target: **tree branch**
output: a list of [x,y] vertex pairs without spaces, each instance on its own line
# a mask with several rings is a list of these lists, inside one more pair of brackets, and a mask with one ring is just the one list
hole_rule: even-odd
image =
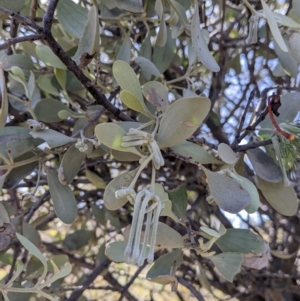
[[99,275],[106,269],[110,262],[108,259],[106,259],[101,262],[101,263],[97,265],[90,275],[87,276],[81,287],[73,291],[73,292],[67,300],[68,301],[76,301],[83,293],[89,286],[97,277]]
[[185,280],[181,277],[178,277],[178,282],[184,286],[191,291],[191,292],[195,297],[198,301],[205,301],[201,293],[189,282]]
[[43,39],[44,35],[42,34],[34,34],[30,35],[24,36],[8,39],[2,44],[0,46],[0,50],[6,49],[7,48],[18,43],[28,41],[32,41],[39,40]]
[[106,96],[100,92],[93,82],[89,80],[79,68],[76,64],[66,53],[56,41],[53,36],[51,32],[51,28],[55,9],[59,0],[51,0],[46,11],[43,20],[43,30],[45,34],[45,41],[50,48],[53,52],[66,66],[68,70],[72,72],[79,81],[93,97],[94,97],[98,104],[100,104],[117,118],[121,120],[128,121],[133,121],[132,119],[123,113],[117,108],[107,100]]

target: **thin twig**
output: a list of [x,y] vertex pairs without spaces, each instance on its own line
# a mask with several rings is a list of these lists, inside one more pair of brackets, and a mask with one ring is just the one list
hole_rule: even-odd
[[243,115],[242,115],[238,130],[237,131],[235,141],[233,142],[231,146],[234,147],[242,140],[240,134],[242,130],[245,120],[248,109],[255,95],[255,89],[253,89],[250,94],[244,111]]
[[81,287],[73,291],[69,298],[65,301],[76,301],[96,278],[106,269],[110,262],[108,259],[106,259],[101,262],[101,263],[97,265],[90,275],[87,276]]
[[186,288],[190,290],[190,291],[195,297],[198,301],[205,301],[202,295],[190,282],[185,280],[181,277],[179,277],[177,278],[179,283],[186,287]]
[[121,295],[118,300],[118,301],[122,301],[125,296],[126,293],[135,280],[139,275],[144,268],[145,268],[146,264],[145,264],[141,266],[140,266],[134,274],[130,280],[125,286],[122,293],[121,294]]
[[0,46],[0,50],[6,49],[7,48],[18,43],[28,41],[32,41],[39,40],[43,39],[44,35],[42,34],[34,34],[30,35],[24,36],[8,39],[2,44]]

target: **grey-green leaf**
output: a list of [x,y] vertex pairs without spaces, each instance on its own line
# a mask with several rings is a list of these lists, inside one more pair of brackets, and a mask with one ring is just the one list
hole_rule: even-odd
[[60,168],[62,169],[62,173],[65,180],[67,184],[71,184],[71,183],[78,173],[82,164],[83,160],[85,157],[85,153],[79,151],[75,146],[76,145],[71,145],[68,149],[64,155],[61,162]]
[[64,28],[67,31],[71,34],[78,38],[80,38],[81,37],[84,30],[84,27],[86,23],[88,14],[88,10],[80,5],[71,0],[62,0],[64,1],[59,1],[57,7],[57,17],[60,23]]
[[58,175],[54,170],[53,172],[50,168],[46,168],[47,176],[48,183],[51,197],[54,205],[54,209],[57,215],[60,220],[67,224],[72,224],[75,219],[77,215],[77,203],[73,192],[69,186],[65,186],[60,183],[58,179]]
[[188,158],[190,161],[195,163],[196,164],[212,164],[210,163],[217,164],[224,164],[224,163],[213,156],[206,151],[205,149],[198,145],[188,141],[184,141],[179,144],[176,145],[171,147],[171,150],[175,153]]
[[59,101],[55,99],[51,98],[45,98],[38,102],[34,109],[35,114],[37,117],[39,121],[46,122],[58,122],[62,121],[58,114],[60,111],[64,110],[71,113],[72,112],[66,105]]
[[231,282],[233,281],[234,276],[240,272],[241,268],[244,258],[242,254],[238,253],[220,253],[222,254],[215,255],[211,257],[208,259],[212,260],[215,266],[225,279]]
[[91,56],[95,55],[99,50],[99,24],[98,9],[96,5],[93,5],[91,9],[89,10],[88,14],[88,18],[78,45],[77,51],[74,56],[73,59],[77,64],[77,65],[81,65],[83,68],[86,63],[84,60],[86,55]]
[[241,185],[244,185],[236,180],[237,179],[232,178],[228,175],[223,174],[216,172],[212,172],[206,169],[203,169],[207,177],[207,180],[210,192],[213,198],[219,207],[224,210],[230,213],[237,213],[249,205],[251,201],[251,197],[248,191]]
[[121,146],[122,142],[122,137],[126,135],[126,133],[121,127],[114,123],[100,123],[102,124],[98,124],[95,128],[95,134],[98,140],[99,141],[108,147],[116,150],[125,152],[129,152],[133,153],[137,155],[141,155],[139,151],[134,147],[123,147]]
[[64,64],[53,52],[48,46],[44,45],[37,45],[36,48],[36,52],[41,61],[50,66],[62,69],[67,69],[67,68]]
[[147,100],[156,107],[157,107],[164,112],[167,110],[169,102],[168,101],[168,92],[165,86],[159,82],[155,81],[150,81],[145,84],[142,89],[144,95],[146,99]]
[[75,142],[78,140],[75,138],[69,137],[65,135],[51,129],[45,129],[41,131],[31,131],[30,134],[33,138],[39,138],[47,142],[50,148],[54,148],[60,146],[65,145],[69,143]]
[[256,149],[251,149],[247,150],[247,155],[252,165],[254,170],[258,176],[264,180],[269,182],[276,183],[280,182],[283,178],[282,172],[280,168],[275,162],[273,158],[269,156],[269,155],[259,148],[254,148]]
[[183,98],[176,101],[169,106],[162,118],[157,136],[157,140],[160,148],[170,147],[180,143],[191,136],[197,129],[201,124],[210,110],[211,104],[210,100],[205,97],[194,97],[192,98]]
[[[146,279],[150,280],[150,281],[159,283],[164,285],[175,282],[177,280],[174,276],[177,269],[182,263],[183,261],[183,253],[181,249],[178,249],[171,252],[169,252],[159,257],[151,266],[148,272],[147,271]],[[163,277],[165,276],[172,276],[170,277]]]
[[184,221],[186,216],[187,204],[187,193],[186,189],[184,185],[181,185],[176,188],[176,189],[168,191],[168,196],[172,203],[172,210],[177,217],[181,220]]
[[294,190],[292,186],[286,186],[282,183],[273,183],[267,182],[257,177],[258,182],[258,186],[264,196],[270,205],[278,212],[283,215],[288,216],[292,216],[296,214],[299,206],[297,197]]
[[120,208],[127,203],[128,199],[126,198],[122,198],[118,199],[114,196],[116,191],[125,187],[128,187],[131,183],[138,170],[138,167],[137,169],[126,172],[119,175],[111,181],[108,184],[105,189],[103,199],[104,199],[104,203],[107,209],[112,210],[116,210]]
[[220,67],[219,66],[211,54],[206,44],[200,24],[200,21],[198,9],[198,5],[196,5],[196,7],[195,11],[193,15],[191,27],[191,34],[192,44],[195,52],[200,62],[208,69],[214,72],[218,72],[220,71]]
[[288,52],[288,49],[278,27],[277,22],[273,13],[269,7],[264,1],[265,0],[261,0],[261,3],[265,14],[272,34],[279,46],[284,52]]
[[143,102],[143,97],[140,85],[140,83],[135,73],[128,63],[118,60],[114,62],[113,67],[113,74],[116,80],[122,89],[125,90],[130,91],[139,101]]
[[224,252],[236,252],[246,254],[251,253],[256,254],[260,254],[264,253],[265,247],[265,243],[263,239],[259,236],[251,231],[247,229],[239,229],[231,228],[227,229],[226,233],[222,236],[216,241],[217,246]]

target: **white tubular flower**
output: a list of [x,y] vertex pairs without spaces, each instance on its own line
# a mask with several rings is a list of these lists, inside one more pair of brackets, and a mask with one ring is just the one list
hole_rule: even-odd
[[115,193],[115,197],[118,199],[125,197],[126,197],[131,204],[134,204],[134,201],[136,197],[136,193],[135,193],[134,189],[133,189],[129,187],[128,188],[124,188],[116,191]]
[[133,128],[131,128],[127,134],[127,135],[123,136],[121,146],[124,147],[132,147],[146,145],[148,148],[151,154],[154,154],[153,161],[154,166],[157,170],[162,166],[164,165],[164,160],[158,145],[157,142],[154,137],[155,135],[155,130],[152,134]]
[[254,14],[250,17],[249,22],[249,34],[246,40],[246,43],[249,44],[253,44],[257,43],[257,36],[258,28],[259,18],[260,18],[258,14]]
[[[129,263],[138,263],[138,265],[142,265],[147,257],[148,255],[148,261],[149,263],[153,262],[156,238],[159,216],[163,207],[161,201],[158,197],[148,190],[144,189],[137,194],[135,199],[133,216],[132,223],[127,244],[124,253]],[[145,233],[144,231],[143,244],[140,251],[140,246],[142,233],[142,229],[144,222],[144,218],[147,214],[146,220]],[[150,242],[150,249],[147,255],[147,247]]]

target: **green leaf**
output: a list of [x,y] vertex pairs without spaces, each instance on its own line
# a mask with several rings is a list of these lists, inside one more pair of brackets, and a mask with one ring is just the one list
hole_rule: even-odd
[[214,72],[218,72],[220,71],[220,67],[219,66],[211,54],[205,41],[203,34],[203,32],[200,25],[200,21],[198,9],[198,3],[196,6],[195,12],[193,15],[191,27],[191,37],[193,48],[200,62],[208,69]]
[[53,52],[48,46],[44,45],[37,45],[36,48],[36,52],[40,60],[47,65],[58,68],[63,69],[67,69],[67,68],[64,64]]
[[178,249],[171,252],[169,252],[159,257],[151,266],[146,275],[146,279],[153,282],[159,283],[165,285],[171,283],[177,283],[177,280],[175,276],[174,276],[177,269],[183,262],[183,254],[182,250]]
[[155,45],[153,48],[153,59],[152,61],[159,71],[161,73],[165,72],[169,67],[171,63],[173,60],[176,50],[176,43],[175,39],[172,39],[171,31],[168,27],[167,30],[167,39],[166,44],[162,47]]
[[16,233],[16,235],[21,244],[26,248],[29,252],[30,253],[39,259],[42,263],[44,267],[44,273],[47,272],[47,265],[45,257],[43,255],[39,249],[31,242],[25,237],[18,233]]
[[278,58],[285,73],[290,76],[296,78],[298,73],[298,65],[299,65],[293,56],[291,52],[285,52],[280,48],[276,42],[275,40],[274,43],[274,50]]
[[164,112],[167,110],[169,102],[168,101],[168,92],[165,86],[159,82],[155,81],[150,81],[144,85],[142,90],[145,97],[150,103]]
[[106,249],[105,250],[105,255],[112,261],[118,263],[126,262],[127,260],[125,256],[124,257],[124,252],[127,245],[128,244],[124,241],[116,241],[118,242],[113,242],[107,245]]
[[[151,76],[152,75],[154,75],[156,77],[160,77],[161,75],[160,71],[157,68],[150,60],[144,57],[140,56],[138,56],[135,60],[135,62],[139,65],[141,69],[143,74],[147,80],[150,80]],[[148,76],[149,74],[150,76],[150,77]]]
[[250,204],[244,209],[250,214],[255,213],[258,209],[260,204],[260,200],[257,188],[256,187],[251,181],[237,174],[235,175],[240,178],[243,182],[242,187],[247,190],[251,197],[251,201]]
[[6,71],[10,71],[12,67],[17,66],[23,69],[24,70],[32,70],[34,66],[33,67],[33,63],[31,59],[28,55],[20,54],[12,54],[14,55],[6,56],[2,57],[0,61],[0,68],[4,69]]
[[279,46],[284,52],[288,52],[288,49],[278,27],[277,22],[273,13],[269,7],[264,1],[265,0],[261,0],[261,3],[269,26],[272,34]]
[[[38,161],[30,163],[29,163],[13,169],[6,177],[4,185],[4,188],[8,189],[12,189],[29,174],[35,170],[35,169],[38,165]],[[36,156],[36,154],[32,152],[28,152],[16,158],[15,158],[14,162],[20,162],[20,161],[32,158]],[[30,138],[34,140],[33,141],[38,139],[36,139]]]
[[230,146],[224,143],[220,143],[218,146],[218,154],[221,159],[226,163],[232,165],[236,163],[238,159],[239,159],[237,154],[230,148]]
[[290,28],[298,29],[300,28],[300,24],[296,22],[291,18],[288,16],[275,12],[273,12],[273,14],[275,18],[280,25],[285,26]]
[[63,157],[60,165],[60,169],[67,184],[71,184],[74,179],[78,173],[85,157],[85,153],[79,151],[75,146],[76,145],[71,145],[66,152]]
[[143,5],[142,0],[125,0],[127,1],[119,0],[114,0],[115,4],[117,5],[119,9],[134,13],[143,13]]
[[34,109],[34,111],[39,121],[44,122],[50,122],[48,123],[55,122],[59,122],[63,120],[58,116],[59,111],[65,110],[71,113],[73,112],[66,106],[66,105],[55,99],[51,98],[45,98],[38,102]]
[[113,67],[113,74],[116,80],[122,89],[130,92],[143,104],[144,102],[139,80],[138,80],[136,75],[132,68],[131,68],[129,64],[123,61],[118,60],[114,62]]
[[292,186],[286,186],[282,183],[273,183],[267,182],[257,176],[258,186],[259,188],[269,204],[279,213],[286,216],[292,216],[296,214],[298,209],[298,202],[297,197],[294,190]]
[[128,187],[131,183],[139,168],[137,168],[137,169],[126,172],[119,175],[111,181],[108,184],[105,189],[103,198],[104,202],[104,204],[108,210],[116,210],[120,208],[128,202],[127,198],[125,198],[117,199],[115,196],[115,192],[120,189],[124,187]]
[[115,159],[122,162],[126,162],[139,161],[140,157],[141,159],[140,155],[138,155],[128,152],[119,151],[112,149],[111,149],[110,153]]
[[3,223],[10,223],[10,218],[6,209],[2,203],[1,201],[0,204],[0,227],[2,227]]
[[300,47],[300,34],[296,33],[294,33],[290,36],[289,41],[290,53],[297,62],[298,63],[300,63],[300,57],[299,53]]
[[168,196],[172,203],[172,210],[177,217],[181,220],[184,221],[186,217],[187,203],[187,193],[186,189],[184,185],[179,185],[176,189],[168,191]]
[[30,134],[33,138],[39,138],[47,142],[50,148],[53,148],[68,144],[69,143],[75,142],[78,140],[75,138],[69,137],[56,131],[49,129],[43,129],[45,130],[37,131],[31,131]]
[[71,0],[65,0],[63,1],[59,1],[57,7],[57,17],[60,23],[64,28],[66,31],[78,38],[82,36],[86,22],[87,22],[88,14],[88,10],[80,5]]
[[3,70],[0,70],[0,87],[2,99],[1,103],[0,118],[0,128],[2,128],[5,126],[7,117],[8,115],[8,106],[9,108],[8,99],[6,86],[6,82]]
[[63,246],[68,247],[66,248],[70,251],[80,250],[79,249],[87,245],[89,241],[92,236],[93,232],[85,229],[79,229],[72,233],[67,235],[64,240],[63,242]]
[[297,0],[293,0],[292,2],[292,6],[295,12],[299,19],[300,17],[300,2]]
[[[47,93],[57,96],[59,96],[59,91],[53,86],[50,78],[44,75],[40,75],[42,76],[39,76],[37,83],[40,89],[46,92]],[[61,3],[60,1],[59,3]]]
[[81,37],[80,38],[78,47],[73,59],[79,66],[84,67],[88,64],[84,60],[86,55],[92,57],[99,52],[99,36],[100,38],[99,29],[99,23],[98,10],[97,5],[94,4],[88,13],[88,18],[86,23]]
[[126,133],[121,127],[114,123],[100,123],[102,124],[98,124],[95,128],[95,134],[98,140],[98,141],[102,143],[108,147],[116,150],[126,152],[130,152],[141,156],[140,152],[134,147],[122,147],[121,145],[122,141],[122,137],[126,135]]
[[223,162],[219,160],[207,152],[205,149],[198,145],[188,141],[185,141],[181,143],[171,147],[171,150],[175,153],[185,157],[189,158],[190,161],[195,163],[196,164],[212,164],[210,163],[217,164],[223,164]]
[[117,60],[120,60],[128,63],[128,64],[130,63],[131,51],[131,42],[130,38],[128,34],[125,34],[125,36],[123,40],[122,44],[120,48],[117,56]]
[[212,237],[218,238],[222,235],[221,234],[210,228],[203,226],[201,226],[200,229],[207,234]]
[[86,169],[86,176],[89,181],[95,186],[98,188],[103,189],[105,189],[106,185],[105,181],[99,176],[95,173],[91,171],[87,168]]
[[212,172],[206,169],[203,169],[207,177],[207,180],[210,192],[213,198],[219,207],[224,210],[230,213],[237,213],[249,205],[251,201],[251,197],[248,191],[243,187],[243,183],[241,183],[227,175],[216,172]]
[[246,254],[251,253],[256,254],[260,254],[264,253],[265,249],[265,243],[263,239],[249,230],[245,229],[237,229],[231,228],[227,229],[226,233],[222,236],[216,241],[217,246],[224,252],[236,252]]
[[53,171],[48,168],[46,168],[48,184],[51,197],[52,201],[53,201],[54,207],[55,212],[60,220],[67,224],[72,224],[75,219],[77,215],[77,203],[73,192],[69,186],[64,186],[59,182],[57,172]]
[[142,102],[133,94],[130,91],[124,90],[120,92],[120,98],[123,103],[129,108],[137,112],[139,112],[150,118],[154,118],[147,108],[143,100]]
[[40,247],[41,243],[41,238],[39,233],[32,225],[27,223],[28,222],[23,221],[23,235],[38,248]]
[[[26,0],[12,0],[14,1],[6,0],[0,0],[0,6],[1,6],[9,10],[16,12],[20,12],[25,6],[25,4]],[[0,16],[4,15],[4,13],[2,12],[0,12]]]
[[267,154],[262,150],[260,148],[256,148],[254,149],[250,149],[246,152],[255,172],[258,176],[264,180],[269,182],[276,183],[280,182],[283,178],[282,172],[279,166],[275,163],[274,159]]
[[157,140],[160,148],[164,148],[173,146],[180,143],[191,136],[198,128],[201,124],[207,115],[211,107],[211,103],[209,99],[205,97],[195,97],[193,98],[183,98],[176,101],[169,106],[162,118],[160,124],[159,130],[157,136]]
[[160,21],[160,25],[159,30],[157,35],[156,44],[160,47],[164,47],[166,45],[168,32],[167,30],[167,26],[165,22],[163,16]]
[[160,214],[160,216],[167,216],[171,218],[177,222],[179,222],[179,220],[172,210],[172,203],[169,199],[168,193],[166,193],[164,188],[162,184],[158,183],[155,183],[155,187],[154,192],[160,199],[163,202],[164,206]]
[[220,273],[224,278],[230,282],[234,282],[233,281],[234,276],[240,272],[241,268],[244,258],[242,254],[238,253],[220,253],[222,254],[215,255],[211,257],[208,259],[212,260],[215,266]]

